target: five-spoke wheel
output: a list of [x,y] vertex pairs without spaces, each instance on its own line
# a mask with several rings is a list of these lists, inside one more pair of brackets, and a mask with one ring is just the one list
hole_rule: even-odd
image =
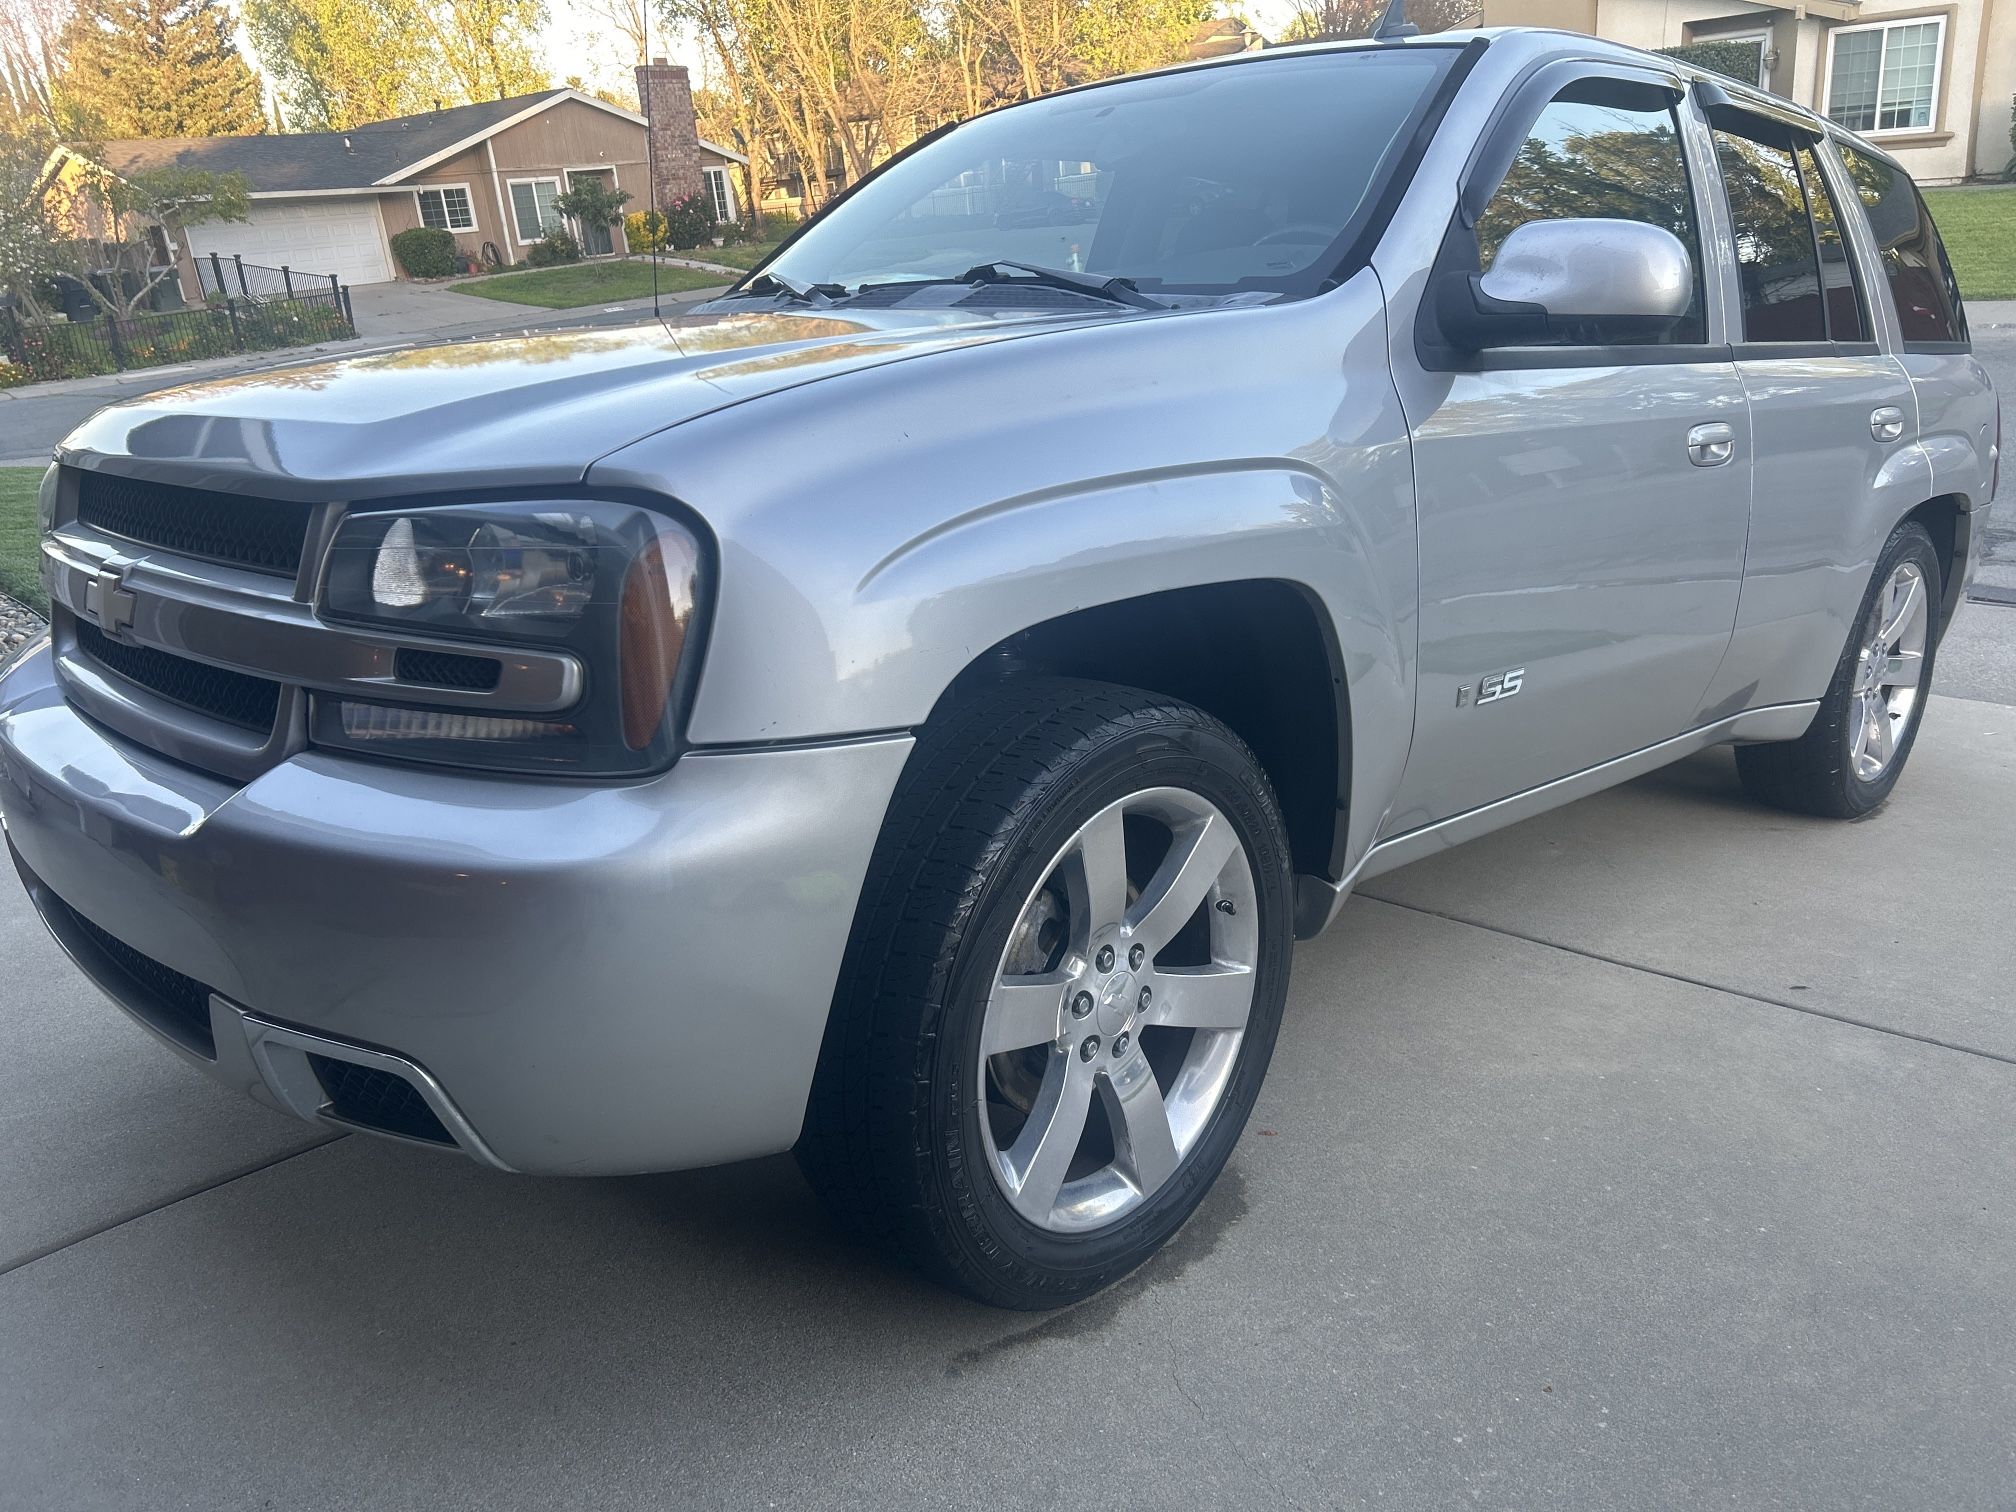
[[1291,946],[1288,840],[1267,777],[1237,736],[1201,710],[1157,695],[1098,683],[1028,678],[981,690],[926,728],[897,795],[870,876],[821,1058],[799,1160],[836,1215],[963,1290],[990,1303],[1027,1308],[1059,1306],[1107,1285],[1153,1254],[1195,1208],[1231,1154],[1264,1077],[1281,1013]]
[[1059,852],[1018,917],[985,1008],[976,1089],[992,1170],[1018,1212],[1045,1228],[1067,1232],[1113,1221],[1160,1188],[1192,1149],[1223,1094],[1251,1011],[1258,944],[1253,874],[1231,823],[1207,798],[1162,786],[1115,800],[1088,819]]

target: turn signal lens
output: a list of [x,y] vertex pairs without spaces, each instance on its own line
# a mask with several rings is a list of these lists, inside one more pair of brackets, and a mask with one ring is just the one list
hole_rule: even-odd
[[631,565],[624,584],[620,615],[619,677],[625,744],[632,750],[645,750],[665,723],[693,614],[693,588],[696,565],[692,538],[684,532],[664,533],[650,543]]

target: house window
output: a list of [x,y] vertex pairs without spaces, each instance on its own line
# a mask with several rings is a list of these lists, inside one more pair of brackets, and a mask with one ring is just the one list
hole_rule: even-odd
[[705,167],[702,172],[709,194],[716,223],[730,223],[737,219],[735,198],[727,169],[719,167]]
[[553,205],[561,192],[559,182],[555,177],[510,181],[509,188],[517,240],[526,245],[539,241],[548,231],[562,229],[564,222],[563,218]]
[[1827,115],[1851,129],[1875,133],[1929,129],[1933,125],[1946,18],[1941,16],[1906,21],[1877,23],[1836,29],[1830,36]]
[[469,188],[460,184],[417,190],[418,206],[422,224],[427,227],[452,231],[472,231],[476,228]]

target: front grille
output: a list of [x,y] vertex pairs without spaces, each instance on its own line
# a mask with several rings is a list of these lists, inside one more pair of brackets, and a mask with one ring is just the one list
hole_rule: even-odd
[[276,721],[280,683],[186,659],[152,647],[128,645],[111,639],[81,618],[74,626],[79,651],[100,666],[157,695],[214,718],[255,731],[269,732]]
[[292,578],[299,570],[313,506],[297,502],[254,498],[87,472],[78,475],[77,520],[89,526],[142,544]]
[[60,902],[73,924],[96,945],[125,981],[107,985],[125,988],[120,998],[179,1043],[214,1061],[215,1045],[209,1010],[210,989],[134,949]]
[[490,691],[497,687],[501,677],[501,663],[493,658],[410,648],[397,651],[395,662],[396,677],[401,681],[459,690]]
[[345,1120],[372,1129],[432,1143],[454,1145],[454,1139],[416,1088],[401,1076],[382,1070],[311,1053],[306,1057],[329,1100],[329,1112]]

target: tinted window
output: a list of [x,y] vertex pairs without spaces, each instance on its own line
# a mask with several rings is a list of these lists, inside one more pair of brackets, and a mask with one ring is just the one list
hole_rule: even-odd
[[1126,79],[1042,98],[975,118],[893,164],[814,220],[770,268],[779,277],[856,291],[862,284],[956,278],[983,263],[1006,261],[1130,278],[1142,289],[1221,296],[1241,291],[1311,292],[1337,268],[1349,240],[1454,58],[1454,48],[1410,47],[1271,59]]
[[1653,101],[1652,92],[1593,80],[1572,86],[1545,107],[1521,147],[1509,171],[1480,216],[1477,225],[1480,270],[1488,271],[1507,235],[1532,220],[1599,217],[1640,221],[1670,231],[1684,243],[1695,270],[1695,290],[1686,316],[1656,340],[1669,343],[1705,341],[1700,284],[1701,253],[1679,134],[1671,106]]
[[1717,129],[1714,136],[1731,212],[1742,298],[1743,340],[1750,342],[1815,342],[1827,339],[1815,242],[1798,165],[1790,146],[1771,143]]
[[1870,340],[1872,335],[1832,193],[1814,147],[1801,147],[1797,156],[1812,211],[1830,339],[1841,342]]
[[1909,177],[1886,162],[1843,145],[1841,155],[1875,238],[1906,343],[1966,341],[1967,333],[1958,286],[1933,223]]

